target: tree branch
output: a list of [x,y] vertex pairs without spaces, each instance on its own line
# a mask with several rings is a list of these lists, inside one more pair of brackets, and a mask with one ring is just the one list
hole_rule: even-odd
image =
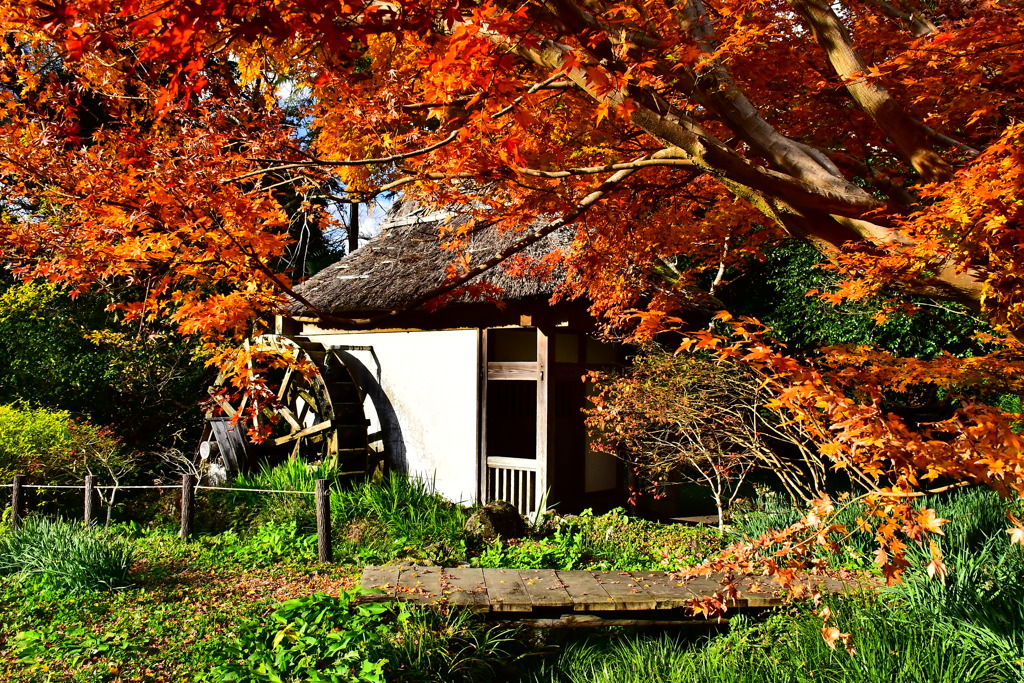
[[685,158],[653,158],[630,162],[611,164],[603,166],[583,167],[572,168],[559,171],[545,171],[520,167],[516,169],[521,174],[535,177],[550,178],[562,178],[572,176],[594,174],[631,169],[636,170],[641,168],[658,166],[695,168],[695,165],[692,160]]
[[[461,130],[454,130],[442,140],[426,147],[407,152],[384,157],[359,160],[326,160],[312,159],[308,161],[285,163],[281,165],[255,170],[220,182],[225,184],[232,183],[254,176],[282,170],[313,167],[338,167],[376,165],[386,164],[426,154],[436,150],[456,140]],[[283,160],[265,159],[251,159],[251,161],[278,163]]]
[[842,78],[851,97],[874,121],[924,179],[930,182],[942,182],[952,177],[953,169],[931,146],[929,137],[922,127],[889,93],[886,89],[870,78],[868,66],[854,48],[847,30],[827,0],[789,0],[791,6],[806,22],[838,75]]

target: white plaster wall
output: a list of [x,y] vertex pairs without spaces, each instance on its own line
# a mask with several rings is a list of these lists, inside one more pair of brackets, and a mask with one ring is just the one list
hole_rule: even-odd
[[477,499],[478,453],[478,396],[479,330],[461,330],[334,333],[307,329],[302,334],[325,345],[371,346],[374,351],[344,350],[362,365],[364,385],[368,392],[364,408],[370,421],[370,435],[378,434],[381,439],[370,446],[379,449],[387,443],[390,456],[411,475],[433,483],[437,491],[452,501],[470,504]]

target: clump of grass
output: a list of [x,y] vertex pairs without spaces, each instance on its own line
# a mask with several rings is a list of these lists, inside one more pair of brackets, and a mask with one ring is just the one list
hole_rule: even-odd
[[[265,524],[294,525],[303,533],[315,530],[315,514],[313,496],[290,493],[259,493],[240,491],[219,497],[228,499],[233,510],[232,517],[237,525],[254,528]],[[274,466],[264,462],[259,469],[239,476],[232,482],[232,486],[239,489],[256,489],[275,491],[314,492],[317,479],[326,479],[336,484],[338,479],[338,468],[328,463],[308,463],[294,456]]]
[[852,654],[841,645],[831,648],[822,637],[822,619],[808,610],[774,616],[759,624],[742,617],[733,617],[730,633],[695,643],[677,635],[627,634],[611,639],[592,638],[572,644],[553,662],[529,679],[535,682],[570,683],[650,683],[653,671],[663,683],[753,683],[814,683],[822,681],[841,681],[845,683],[876,683],[880,681],[898,681],[902,683],[984,683],[1013,680],[1016,674],[1006,661],[987,648],[950,638],[946,631],[893,603],[866,599],[832,600],[833,617],[830,624],[851,635]]
[[346,554],[357,563],[378,563],[401,559],[429,560],[449,566],[466,558],[465,527],[468,512],[463,506],[449,502],[435,492],[429,483],[392,471],[380,481],[365,481],[332,493],[332,518],[338,529],[338,552]]
[[337,467],[329,463],[308,463],[298,458],[293,457],[273,466],[263,463],[259,470],[240,475],[233,481],[236,488],[248,488],[291,491],[314,491],[316,479],[337,480],[338,474]]
[[124,588],[130,585],[129,570],[134,560],[134,554],[131,544],[100,529],[69,522],[41,517],[29,517],[20,528],[12,530],[0,539],[0,575],[38,575],[51,586],[73,590],[108,590]]
[[[449,502],[434,491],[430,483],[392,471],[379,480],[341,480],[332,465],[310,464],[294,458],[272,467],[264,465],[259,471],[237,478],[233,485],[238,488],[312,492],[318,479],[331,480],[331,512],[333,524],[335,561],[359,564],[382,564],[398,559],[427,560],[450,565],[466,559],[464,531],[467,512],[462,506]],[[273,547],[283,547],[284,535],[290,535],[292,544],[305,546],[316,529],[313,495],[230,492],[222,498],[234,521],[232,529],[227,532],[229,545],[240,548],[260,541],[261,529],[273,526],[273,539],[264,533],[262,541],[274,540]],[[259,551],[264,555],[267,543],[261,541]]]
[[[942,527],[947,539],[938,541],[946,553],[962,547],[965,552],[981,550],[993,535],[1003,535],[1008,507],[1019,506],[1000,497],[996,492],[981,486],[919,499],[913,503],[916,508],[930,508],[935,510],[936,516],[949,521]],[[799,521],[807,512],[796,508],[788,498],[776,491],[762,490],[750,503],[751,509],[735,513],[730,520],[729,537],[733,539],[758,538],[769,531],[786,527]],[[840,552],[828,555],[827,559],[834,565],[850,566],[862,569],[872,566],[872,553],[878,547],[873,532],[858,531],[857,519],[865,515],[864,505],[853,504],[844,507],[831,521],[852,530]]]

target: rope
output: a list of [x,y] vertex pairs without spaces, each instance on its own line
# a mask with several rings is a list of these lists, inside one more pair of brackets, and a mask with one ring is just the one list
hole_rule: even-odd
[[[282,494],[315,495],[315,492],[307,491],[279,490],[200,486],[196,486],[196,490],[214,490],[236,492],[248,492]],[[180,489],[183,485],[137,485],[123,486],[103,485],[94,487],[95,490],[105,490]],[[26,485],[22,488],[43,489],[61,489],[84,490],[84,485]],[[0,488],[13,488],[14,484],[0,484]]]
[[[134,489],[180,489],[182,485],[134,485],[128,486],[102,485],[98,485],[93,488],[99,490],[111,490],[115,489],[119,490]],[[23,488],[46,489],[74,489],[83,490],[87,487],[83,485],[23,485]],[[5,485],[11,487],[14,485]]]
[[85,486],[83,485],[26,485],[28,484],[22,486],[22,488],[45,489],[75,489],[84,490]]
[[312,496],[316,494],[310,490],[280,490],[272,488],[229,488],[222,486],[196,486],[196,488],[204,490],[233,490],[233,492],[248,492],[254,494],[299,494],[303,496]]
[[98,490],[101,489],[106,489],[111,490],[115,489],[119,490],[138,489],[179,489],[183,487],[180,483],[175,485],[133,485],[121,486],[109,485],[95,486],[94,488]]

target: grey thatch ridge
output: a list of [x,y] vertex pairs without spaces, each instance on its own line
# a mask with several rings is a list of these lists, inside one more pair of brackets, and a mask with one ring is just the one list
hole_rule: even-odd
[[[362,316],[405,308],[446,283],[448,267],[461,253],[442,247],[438,229],[444,222],[455,229],[474,219],[465,213],[432,211],[408,201],[392,207],[382,224],[380,234],[355,251],[296,287],[296,292],[316,308],[314,313],[298,302],[292,305],[288,313],[298,317],[320,314],[342,317]],[[500,265],[469,281],[469,285],[484,282],[501,290],[500,299],[508,302],[552,295],[559,278],[541,279],[536,277],[511,275]],[[522,236],[516,231],[500,231],[493,226],[474,229],[462,253],[468,253],[473,264],[485,260]],[[551,234],[524,252],[527,257],[539,258],[557,249],[568,247],[572,235],[564,229]],[[448,304],[478,302],[483,299],[462,295],[452,299]]]

